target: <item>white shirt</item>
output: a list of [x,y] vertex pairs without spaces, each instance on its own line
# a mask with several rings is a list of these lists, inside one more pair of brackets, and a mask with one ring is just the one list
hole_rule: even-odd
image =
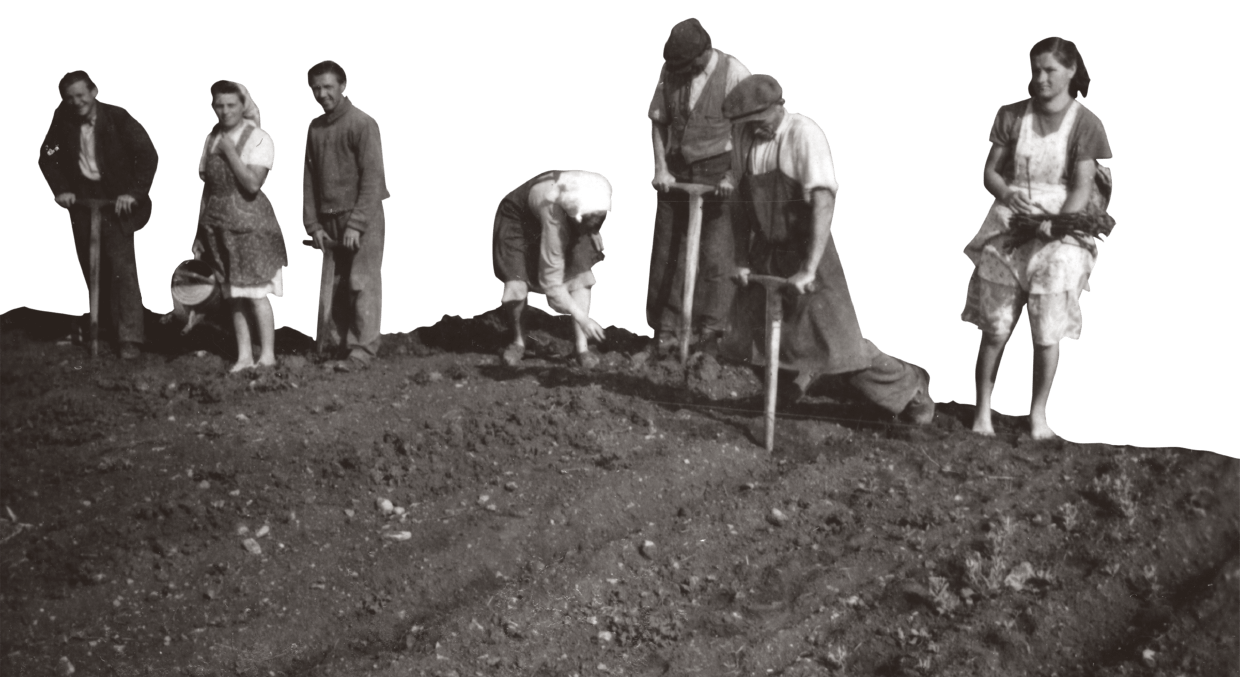
[[96,146],[94,131],[97,117],[97,108],[86,121],[82,123],[80,129],[79,168],[83,176],[89,180],[94,181],[101,181],[101,175],[97,167]]
[[[270,136],[264,131],[256,126],[253,121],[246,119],[227,134],[235,145],[238,142],[247,126],[255,128],[244,147],[239,149],[239,157],[243,164],[262,167],[271,170],[274,160],[274,144]],[[199,170],[200,174],[205,173],[207,160],[215,151],[218,144],[218,138],[214,132],[207,135],[200,161]]]
[[755,175],[775,171],[777,158],[779,170],[802,186],[805,200],[810,202],[812,190],[823,187],[834,193],[838,190],[830,147],[825,134],[812,119],[801,115],[786,112],[776,131],[774,139],[754,144],[746,161],[748,171]]
[[[719,65],[720,51],[712,49],[712,55],[705,69],[690,80],[689,105],[690,111],[694,108],[709,79]],[[669,114],[665,107],[664,84],[667,78],[667,70],[665,65],[661,70],[658,82],[648,112],[648,118],[660,124],[670,124]],[[725,97],[740,82],[751,75],[750,71],[734,57],[728,56],[728,70],[725,82]],[[726,150],[731,150],[731,141]]]

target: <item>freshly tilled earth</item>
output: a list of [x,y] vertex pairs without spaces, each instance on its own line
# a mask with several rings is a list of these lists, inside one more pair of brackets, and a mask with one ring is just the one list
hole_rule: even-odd
[[530,354],[519,368],[499,365],[504,330],[495,313],[385,338],[385,354],[368,369],[345,372],[288,351],[274,370],[227,377],[226,340],[180,343],[129,364],[106,355],[94,360],[47,328],[60,320],[13,312],[3,323],[0,392],[3,465],[0,477],[0,673],[7,675],[774,675],[1230,675],[1240,670],[1240,463],[1210,452],[1031,441],[1020,418],[1001,417],[993,440],[968,433],[971,407],[946,403],[930,427],[913,428],[827,392],[781,405],[775,453],[762,450],[761,384],[749,370],[697,355],[687,368],[643,353],[644,339],[611,327],[598,370],[583,371],[568,360],[567,323],[534,317]]

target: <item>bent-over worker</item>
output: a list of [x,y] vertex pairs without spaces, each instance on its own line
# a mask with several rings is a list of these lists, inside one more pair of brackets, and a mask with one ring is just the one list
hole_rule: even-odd
[[920,425],[933,420],[934,404],[928,393],[929,374],[923,369],[885,354],[862,336],[831,231],[837,185],[829,146],[823,131],[808,117],[787,112],[779,83],[768,75],[754,75],[739,84],[723,103],[723,113],[735,123],[744,125],[738,139],[735,165],[742,175],[732,217],[748,236],[736,246],[736,279],[741,288],[734,303],[731,331],[720,346],[721,355],[758,364],[765,364],[765,289],[747,283],[750,273],[787,278],[787,293],[783,297],[783,328],[779,359],[782,368],[796,373],[795,382],[802,394],[817,376],[842,376],[855,393],[883,409]]
[[596,281],[591,267],[604,258],[599,230],[611,207],[611,186],[605,177],[592,171],[544,171],[508,194],[500,203],[495,216],[493,236],[493,266],[496,277],[505,283],[501,304],[512,323],[513,339],[502,355],[505,365],[516,366],[524,356],[525,344],[521,321],[529,291],[544,293],[551,309],[573,317],[576,359],[585,368],[597,366],[598,358],[588,351],[588,340],[603,341],[605,331],[589,314],[592,287]]

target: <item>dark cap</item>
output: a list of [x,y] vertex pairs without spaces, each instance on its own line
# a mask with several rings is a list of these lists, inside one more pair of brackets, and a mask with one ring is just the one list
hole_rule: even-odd
[[722,113],[734,123],[743,122],[751,116],[758,114],[775,105],[784,103],[781,85],[770,75],[752,75],[739,82],[726,97],[722,105]]
[[690,18],[675,25],[672,29],[663,51],[663,57],[668,67],[674,70],[686,66],[705,51],[711,48],[711,38],[696,18]]

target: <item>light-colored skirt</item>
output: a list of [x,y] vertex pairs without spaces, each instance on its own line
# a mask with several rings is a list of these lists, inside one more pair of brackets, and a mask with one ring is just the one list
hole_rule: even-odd
[[225,298],[248,298],[257,299],[272,295],[282,298],[283,292],[282,268],[277,270],[275,276],[269,281],[263,284],[254,286],[236,286],[226,285],[223,289]]
[[[1097,254],[1083,247],[1073,237],[1065,236],[1049,243],[1036,238],[1015,249],[1007,250],[1010,228],[1007,224],[1012,217],[1012,209],[995,200],[972,240],[965,249],[965,254],[972,262],[981,278],[996,283],[1020,288],[1030,294],[1055,294],[1061,291],[1089,291],[1089,279],[1097,262]],[[1062,186],[1044,186],[1041,195],[1034,184],[1034,199],[1050,213],[1058,213],[1068,193]]]

